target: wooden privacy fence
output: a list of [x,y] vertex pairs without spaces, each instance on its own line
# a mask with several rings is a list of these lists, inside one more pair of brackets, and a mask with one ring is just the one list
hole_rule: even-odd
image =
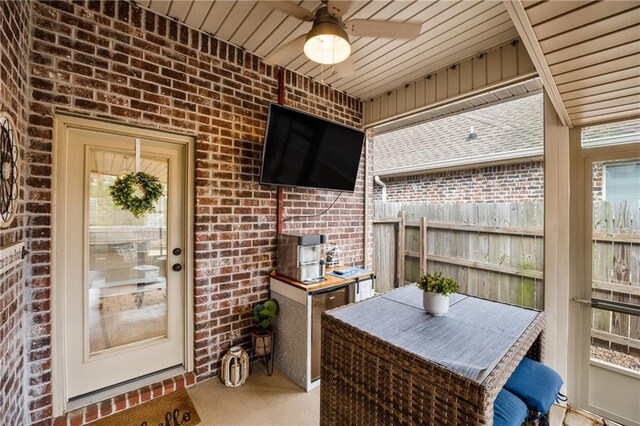
[[423,273],[439,271],[459,282],[462,292],[505,302],[539,308],[543,307],[543,203],[512,203],[420,204],[413,205],[376,202],[374,209],[374,230],[375,262],[380,291],[385,291],[408,282],[416,282]]
[[[407,283],[417,281],[422,273],[439,271],[457,281],[464,293],[534,308],[542,309],[544,292],[543,265],[543,204],[533,202],[509,203],[420,204],[384,203],[376,200],[374,208],[374,259],[379,293]],[[593,297],[624,302],[636,306],[640,305],[640,203],[594,201],[593,263]],[[640,317],[632,315],[593,309],[592,337],[595,344],[624,352],[640,354]]]
[[[600,299],[622,302],[636,307],[640,307],[640,200],[631,202],[623,201],[614,203],[605,201],[594,202],[593,219],[593,234],[592,297]],[[593,309],[592,320],[592,340],[593,344],[640,356],[640,317],[636,315]]]

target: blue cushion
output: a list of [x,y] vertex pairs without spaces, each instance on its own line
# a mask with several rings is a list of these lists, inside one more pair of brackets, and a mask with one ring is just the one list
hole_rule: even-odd
[[524,402],[520,400],[517,396],[504,389],[499,392],[494,403],[494,426],[520,426],[524,422],[528,415],[528,409]]
[[530,409],[543,415],[547,414],[551,406],[555,401],[563,383],[562,379],[556,371],[538,362],[525,357],[520,363],[507,382],[504,387],[523,401]]

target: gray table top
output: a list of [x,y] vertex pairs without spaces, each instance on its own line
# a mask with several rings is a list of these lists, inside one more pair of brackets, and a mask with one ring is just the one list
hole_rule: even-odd
[[405,350],[429,360],[478,383],[482,383],[540,312],[535,310],[527,309],[459,294],[450,295],[450,311],[445,316],[437,317],[425,312],[422,305],[422,292],[413,284],[374,298],[331,311],[327,314]]

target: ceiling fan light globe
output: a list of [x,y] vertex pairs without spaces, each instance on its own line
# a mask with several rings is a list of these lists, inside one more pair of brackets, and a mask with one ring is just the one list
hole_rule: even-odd
[[341,37],[324,35],[322,36],[317,36],[310,39],[305,43],[304,52],[309,59],[317,63],[324,64],[336,64],[341,62],[348,58],[351,50],[350,46],[345,40],[340,38]]
[[334,64],[342,62],[349,57],[351,50],[347,33],[340,25],[329,22],[322,22],[315,25],[307,35],[304,47],[305,55],[312,61],[322,64]]

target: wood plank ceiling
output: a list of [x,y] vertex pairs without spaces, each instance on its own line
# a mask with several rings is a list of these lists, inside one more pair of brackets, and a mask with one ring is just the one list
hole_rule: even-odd
[[[422,23],[422,32],[416,40],[399,40],[365,37],[351,37],[353,70],[348,74],[337,72],[331,67],[325,68],[311,61],[301,52],[286,59],[282,65],[294,71],[324,82],[355,97],[366,100],[442,68],[517,38],[518,34],[503,3],[498,1],[376,1],[355,1],[344,18],[373,19],[405,22]],[[138,4],[177,19],[263,57],[310,30],[311,23],[300,21],[270,7],[267,1],[185,0],[137,0]],[[320,5],[320,0],[294,2],[311,11]]]
[[571,127],[640,116],[640,1],[566,1],[548,2],[536,0],[504,3],[515,24],[563,122]]

